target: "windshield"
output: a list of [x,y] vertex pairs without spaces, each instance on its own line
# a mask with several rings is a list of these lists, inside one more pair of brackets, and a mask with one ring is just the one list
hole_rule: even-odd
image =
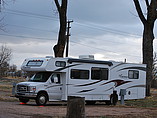
[[39,72],[35,74],[29,81],[36,82],[46,82],[52,73],[53,72]]

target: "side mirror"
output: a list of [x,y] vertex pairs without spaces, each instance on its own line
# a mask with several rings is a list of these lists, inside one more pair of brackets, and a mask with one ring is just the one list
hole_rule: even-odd
[[58,77],[54,77],[54,83],[58,83]]

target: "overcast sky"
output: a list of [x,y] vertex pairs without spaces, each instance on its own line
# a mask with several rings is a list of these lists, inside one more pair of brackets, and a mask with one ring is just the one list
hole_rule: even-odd
[[[94,55],[96,59],[102,60],[108,60],[123,61],[127,58],[127,62],[139,63],[142,62],[142,33],[143,27],[138,17],[132,0],[69,0],[68,7],[68,19],[74,21],[71,25],[70,34],[71,32],[70,43],[70,48],[69,57],[77,57],[80,55]],[[34,57],[44,57],[48,55],[54,56],[54,51],[53,53],[52,47],[56,44],[58,35],[59,25],[58,14],[57,14],[55,5],[53,0],[16,0],[13,3],[11,0],[7,0],[7,4],[1,8],[0,18],[4,18],[2,23],[5,25],[5,32],[0,30],[0,45],[5,44],[12,49],[13,55],[10,64],[16,64],[19,68],[25,58]],[[157,51],[157,39],[154,39],[154,51]],[[156,38],[157,36],[157,29],[156,26],[154,31]],[[147,10],[143,10],[144,12]]]

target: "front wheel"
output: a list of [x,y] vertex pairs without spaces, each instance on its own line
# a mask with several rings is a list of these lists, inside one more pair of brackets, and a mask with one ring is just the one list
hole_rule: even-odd
[[46,105],[46,104],[48,100],[48,98],[46,94],[44,93],[39,93],[41,94],[37,95],[36,102],[37,105],[41,106],[42,105]]
[[27,98],[19,98],[19,101],[23,103],[26,103],[30,100]]

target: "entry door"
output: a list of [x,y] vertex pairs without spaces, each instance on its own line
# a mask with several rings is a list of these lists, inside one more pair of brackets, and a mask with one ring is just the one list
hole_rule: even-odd
[[49,99],[50,101],[61,100],[62,96],[62,84],[61,75],[58,73],[54,73],[51,77],[51,83],[49,85],[48,89],[49,95]]

